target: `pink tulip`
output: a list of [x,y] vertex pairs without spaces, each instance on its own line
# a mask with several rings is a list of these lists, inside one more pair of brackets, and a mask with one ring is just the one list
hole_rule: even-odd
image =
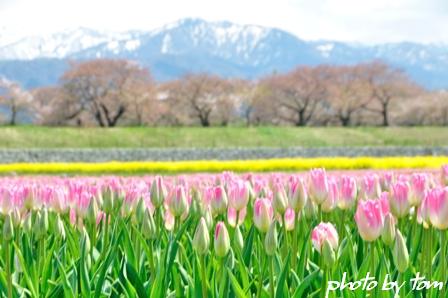
[[327,199],[321,204],[322,211],[328,213],[335,209],[337,202],[339,199],[339,191],[337,183],[335,179],[331,177],[328,181],[329,189],[329,193]]
[[284,218],[284,223],[287,231],[291,231],[294,230],[295,224],[295,217],[296,215],[294,210],[290,208],[289,208],[285,211]]
[[291,179],[289,187],[288,203],[290,208],[294,209],[295,212],[298,212],[304,208],[308,199],[308,194],[303,179],[299,177],[299,178],[295,179]]
[[397,218],[401,218],[405,216],[409,213],[410,208],[409,195],[409,183],[399,181],[392,186],[389,196],[389,202],[391,209],[392,214],[396,216]]
[[310,194],[311,198],[315,203],[319,205],[323,203],[328,197],[329,193],[329,189],[328,180],[325,169],[312,169],[310,172]]
[[380,236],[383,229],[385,213],[386,209],[381,200],[370,199],[372,200],[362,200],[358,202],[358,206],[354,217],[360,234],[362,238],[366,241],[370,242],[376,240]]
[[222,214],[226,212],[227,208],[228,201],[226,193],[223,187],[221,186],[215,186],[213,190],[213,196],[211,201],[212,211],[215,214]]
[[380,183],[379,182],[379,178],[377,174],[368,174],[364,176],[362,186],[363,195],[365,199],[374,199],[379,197],[381,193]]
[[346,210],[352,208],[355,204],[357,196],[357,189],[356,180],[352,177],[343,175],[341,181],[341,185],[340,194],[338,202],[338,207],[343,210]]
[[224,222],[220,221],[221,222],[218,222],[215,229],[214,240],[214,244],[215,254],[219,257],[225,257],[229,251],[230,249],[230,240],[228,232]]
[[339,243],[339,237],[337,231],[333,225],[334,224],[321,222],[320,224],[313,229],[311,236],[312,243],[315,249],[320,253],[321,253],[323,244],[327,240],[334,251],[337,251]]
[[390,188],[394,182],[394,174],[391,172],[387,172],[383,174],[380,181],[381,187],[383,191],[389,191],[390,189]]
[[233,208],[238,211],[241,210],[247,206],[249,200],[250,188],[249,184],[246,182],[242,180],[238,180],[238,181],[231,183],[228,188],[229,188],[229,205]]
[[429,178],[427,174],[413,174],[411,177],[411,187],[410,202],[411,206],[419,206],[422,201],[429,187]]
[[260,198],[255,200],[254,207],[254,213],[253,217],[254,223],[257,229],[261,232],[265,233],[267,232],[272,221],[273,215],[273,208],[270,200],[265,198]]
[[177,185],[172,191],[169,202],[169,208],[173,216],[178,217],[182,216],[184,213],[188,211],[188,200],[187,200],[185,187],[181,185]]
[[448,229],[448,187],[443,188],[437,188],[430,191],[426,197],[429,211],[429,215],[431,224],[438,229],[443,230]]

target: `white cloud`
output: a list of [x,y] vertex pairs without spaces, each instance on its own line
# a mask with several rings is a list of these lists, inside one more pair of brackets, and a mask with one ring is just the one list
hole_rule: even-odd
[[199,17],[208,20],[227,20],[245,24],[249,23],[282,28],[306,39],[330,39],[356,41],[372,43],[403,40],[427,42],[448,42],[448,38],[444,29],[448,28],[448,0],[363,0],[295,0],[229,0],[225,1],[207,0],[167,0],[163,1],[143,0],[16,0],[0,0],[0,18],[5,28],[0,27],[4,32],[0,39],[59,31],[63,29],[82,26],[115,31],[121,31],[131,29],[151,29],[185,17]]

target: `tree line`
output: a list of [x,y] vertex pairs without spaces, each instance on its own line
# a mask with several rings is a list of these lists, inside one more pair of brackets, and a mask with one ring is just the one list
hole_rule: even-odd
[[22,118],[39,125],[60,125],[112,127],[119,125],[126,126],[165,126],[198,125],[202,126],[251,125],[338,126],[381,125],[448,125],[448,91],[428,91],[413,81],[402,71],[380,61],[376,61],[347,66],[324,65],[314,66],[299,66],[286,73],[271,74],[257,80],[226,78],[206,73],[188,74],[176,80],[158,83],[153,79],[149,70],[132,61],[112,59],[98,59],[81,62],[72,62],[56,86],[43,87],[32,90],[23,90],[18,84],[5,79],[0,79],[0,112],[5,124],[16,125]]

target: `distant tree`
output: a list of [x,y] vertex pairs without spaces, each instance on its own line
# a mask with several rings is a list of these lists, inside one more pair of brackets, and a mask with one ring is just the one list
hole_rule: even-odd
[[4,108],[7,112],[8,116],[8,125],[16,125],[19,113],[31,112],[32,108],[32,97],[30,93],[24,90],[16,83],[11,81],[4,78],[0,78],[0,106]]
[[308,124],[319,106],[327,95],[326,82],[328,79],[328,67],[324,66],[310,67],[299,67],[285,74],[275,75],[265,78],[260,84],[264,85],[270,89],[270,94],[277,105],[279,110],[278,115],[284,120],[298,126],[304,126]]
[[353,116],[366,108],[372,99],[369,93],[369,88],[364,69],[361,65],[356,65],[354,66],[335,66],[331,68],[331,76],[329,80],[327,80],[329,94],[328,99],[331,105],[331,108],[335,116],[340,122],[342,126],[347,126],[351,125]]
[[210,126],[212,113],[216,109],[218,105],[228,105],[229,96],[232,86],[228,81],[218,76],[207,74],[189,74],[180,79],[165,84],[164,91],[167,95],[166,100],[177,113],[185,113],[194,119],[198,120],[201,126],[206,127]]
[[73,112],[65,116],[67,120],[78,118],[84,113],[88,113],[96,122],[100,127],[112,127],[117,125],[118,121],[124,117],[130,106],[130,98],[135,99],[135,96],[128,95],[134,92],[133,88],[137,85],[152,83],[149,71],[130,61],[109,59],[96,59],[91,61],[72,63],[70,69],[64,73],[61,79],[64,90],[71,100],[66,101],[70,106],[66,108]]
[[390,123],[389,114],[393,101],[412,96],[414,96],[423,90],[418,85],[409,79],[405,73],[381,61],[377,61],[359,65],[364,70],[368,84],[370,95],[372,100],[370,105],[366,109],[380,114],[382,118],[382,125],[387,127]]

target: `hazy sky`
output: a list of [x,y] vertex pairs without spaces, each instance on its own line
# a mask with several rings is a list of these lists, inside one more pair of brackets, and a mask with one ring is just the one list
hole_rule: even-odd
[[19,36],[46,33],[82,26],[114,31],[122,31],[130,29],[152,29],[184,17],[199,17],[210,21],[219,20],[227,20],[242,24],[256,24],[284,29],[304,39],[329,39],[372,43],[396,41],[448,42],[448,0],[275,0],[162,0],[156,1],[130,0],[0,0],[0,39],[14,39]]

